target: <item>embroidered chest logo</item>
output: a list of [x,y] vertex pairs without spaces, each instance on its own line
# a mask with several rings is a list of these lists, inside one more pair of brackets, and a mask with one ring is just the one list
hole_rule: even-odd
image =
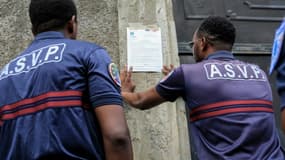
[[266,77],[264,73],[258,66],[250,64],[243,64],[223,63],[207,63],[205,64],[204,65],[204,70],[205,68],[206,75],[209,80],[220,79],[239,80],[251,80],[262,81],[266,81]]
[[0,80],[1,80],[10,76],[21,74],[21,73],[28,72],[44,64],[55,62],[60,62],[62,59],[63,53],[65,49],[66,44],[62,43],[60,44],[55,44],[44,47],[31,52],[22,56],[16,58],[6,65],[0,72]]

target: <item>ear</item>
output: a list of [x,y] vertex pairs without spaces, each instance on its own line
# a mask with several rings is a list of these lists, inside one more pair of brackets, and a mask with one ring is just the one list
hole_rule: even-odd
[[201,42],[200,47],[202,51],[208,50],[207,49],[208,45],[207,41],[205,37],[203,37],[202,36],[201,40],[200,44]]
[[74,14],[70,20],[69,20],[67,24],[67,28],[66,28],[68,33],[70,36],[70,38],[75,39],[77,34],[77,26],[76,17]]
[[34,37],[35,35],[36,37],[37,33],[34,27],[32,26],[31,30]]
[[68,21],[67,28],[68,32],[71,34],[74,32],[76,23],[75,18],[75,16],[71,16],[73,17]]

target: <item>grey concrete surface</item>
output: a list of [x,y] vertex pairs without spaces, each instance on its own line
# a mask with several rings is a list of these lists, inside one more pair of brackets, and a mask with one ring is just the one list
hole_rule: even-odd
[[[130,127],[134,149],[135,159],[140,160],[190,160],[190,151],[187,128],[187,121],[185,115],[185,110],[183,100],[179,100],[174,103],[165,103],[155,108],[145,111],[141,111],[128,107],[127,113],[127,117]],[[118,0],[119,28],[120,64],[126,64],[127,60],[127,35],[126,31],[127,27],[143,28],[150,26],[156,26],[161,27],[163,51],[163,60],[165,65],[174,64],[177,66],[179,62],[178,57],[176,34],[172,10],[172,0]],[[159,73],[135,73],[133,77],[137,85],[137,91],[144,90],[156,84],[163,76]]]
[[[172,4],[171,0],[81,0],[75,0],[78,6],[79,24],[79,35],[78,39],[90,41],[106,47],[114,61],[122,67],[126,62],[127,53],[126,38],[126,28],[134,24],[138,24],[142,26],[156,25],[160,27],[162,32],[163,56],[164,65],[172,63],[177,66],[179,61],[177,51],[175,28],[172,12]],[[135,160],[190,160],[190,152],[184,104],[180,99],[176,102],[172,103],[166,103],[156,108],[145,111],[140,111],[132,108],[126,105],[126,115],[131,133],[133,143]],[[0,68],[27,47],[32,40],[33,36],[30,30],[31,26],[29,21],[28,10],[29,0],[0,0]],[[163,76],[159,73],[141,73],[139,74],[134,74],[134,79],[137,84],[138,91],[148,88],[157,83]]]

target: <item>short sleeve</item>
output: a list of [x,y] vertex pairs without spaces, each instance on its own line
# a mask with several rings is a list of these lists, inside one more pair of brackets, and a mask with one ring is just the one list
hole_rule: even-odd
[[88,62],[87,66],[88,70],[88,80],[89,90],[90,100],[92,104],[93,107],[96,107],[104,105],[121,105],[122,107],[122,98],[120,92],[120,84],[118,84],[118,79],[117,80],[112,76],[112,72],[109,65],[113,65],[111,59],[105,49],[99,48],[101,49],[97,49],[90,54],[88,58]]
[[159,95],[168,101],[175,101],[178,97],[182,97],[185,98],[185,93],[184,76],[183,71],[181,67],[178,67],[170,73],[162,80],[157,84],[156,89]]

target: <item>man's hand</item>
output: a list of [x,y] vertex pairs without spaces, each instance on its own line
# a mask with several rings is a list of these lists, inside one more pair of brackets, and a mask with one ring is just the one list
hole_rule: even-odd
[[166,100],[159,95],[156,90],[155,87],[151,87],[150,89],[140,92],[134,92],[135,88],[135,84],[133,83],[131,78],[132,74],[132,67],[130,67],[129,71],[128,69],[126,65],[123,70],[122,69],[120,74],[121,82],[121,93],[124,100],[126,102],[130,105],[134,107],[142,110],[147,109],[149,109],[158,105],[166,101]]
[[133,69],[134,68],[130,67],[129,71],[127,66],[126,65],[123,70],[122,69],[120,74],[121,84],[121,92],[134,92],[135,88],[136,87],[131,78],[132,78],[132,73]]
[[169,74],[174,68],[174,67],[171,63],[169,67],[165,65],[163,67],[162,72],[165,76]]

